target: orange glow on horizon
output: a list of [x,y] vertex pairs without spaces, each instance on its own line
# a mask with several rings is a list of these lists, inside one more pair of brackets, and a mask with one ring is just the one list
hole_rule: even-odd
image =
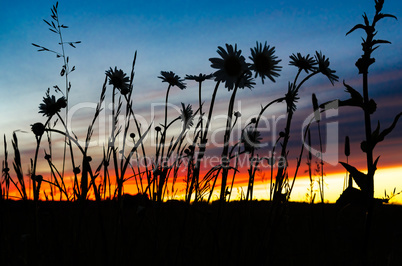
[[[385,190],[388,195],[396,188],[396,193],[402,190],[402,178],[394,178],[398,176],[402,177],[402,166],[394,166],[385,168],[378,169],[375,176],[375,198],[385,198]],[[345,176],[345,172],[328,173],[324,177],[325,186],[324,189],[324,197],[326,203],[334,203],[342,192]],[[304,174],[297,177],[289,200],[299,202],[306,202],[310,186],[310,181],[308,176]],[[269,200],[269,191],[270,181],[269,174],[263,179],[263,173],[258,173],[255,178],[253,197],[256,200]],[[248,174],[245,172],[236,174],[231,200],[240,200],[242,191],[246,195],[248,180]],[[170,180],[168,184],[169,195],[165,194],[165,200],[172,199],[184,200],[185,196],[185,184],[182,178],[179,177],[175,186],[176,192],[173,196],[170,191],[172,184]],[[124,183],[124,193],[135,194],[139,193],[135,180],[132,179]],[[49,201],[52,200],[50,184],[43,182],[41,187],[40,200],[46,200],[45,193]],[[220,176],[218,176],[213,194],[210,200],[218,200],[220,191]],[[21,199],[19,193],[14,186],[10,186],[9,195],[10,199]],[[398,195],[390,200],[390,204],[402,204],[402,196]],[[66,186],[70,194],[72,193],[72,186],[71,177],[66,177]],[[53,194],[54,200],[60,200],[60,193],[58,189],[53,186]],[[314,185],[314,192],[316,193],[315,200],[316,203],[320,202],[320,197],[317,184]],[[227,183],[229,187],[232,184],[233,172],[230,172]],[[115,187],[114,177],[111,177],[111,190],[113,195]],[[26,184],[28,196],[31,200],[33,192],[29,191],[30,186]],[[88,198],[94,201],[94,194],[90,189]],[[65,196],[61,199],[65,200]],[[143,186],[146,187],[146,182]]]

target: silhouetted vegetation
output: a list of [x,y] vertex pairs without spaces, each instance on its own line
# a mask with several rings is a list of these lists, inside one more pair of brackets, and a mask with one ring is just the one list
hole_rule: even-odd
[[[260,111],[244,124],[239,132],[234,132],[242,114],[234,109],[238,90],[253,88],[260,77],[262,85],[279,79],[283,61],[275,55],[275,47],[257,41],[247,60],[236,44],[226,44],[217,50],[219,57],[209,58],[214,73],[194,75],[188,74],[183,78],[171,71],[161,71],[158,78],[167,86],[163,108],[163,121],[152,120],[145,126],[138,119],[134,103],[142,100],[133,95],[137,54],[136,50],[129,74],[116,66],[105,71],[99,99],[83,140],[78,137],[69,124],[69,97],[73,87],[68,77],[76,68],[71,66],[64,46],[75,48],[80,41],[64,41],[62,32],[69,27],[59,21],[57,2],[51,9],[51,20],[44,20],[50,31],[59,37],[60,52],[33,43],[39,51],[52,53],[63,60],[60,74],[65,84],[63,90],[56,85],[46,91],[38,110],[45,121],[32,123],[31,129],[36,141],[33,158],[29,158],[29,179],[24,179],[23,166],[16,132],[12,137],[14,177],[10,167],[7,140],[4,135],[4,157],[2,171],[0,210],[1,214],[1,256],[7,265],[93,265],[98,264],[203,265],[207,264],[288,265],[357,265],[361,264],[396,265],[402,258],[396,249],[401,247],[396,240],[385,237],[399,229],[400,206],[381,206],[399,193],[395,191],[381,199],[374,199],[374,176],[379,158],[374,159],[374,147],[392,132],[402,113],[397,114],[392,124],[381,132],[379,121],[373,132],[370,118],[377,108],[376,102],[368,96],[368,69],[375,61],[371,54],[379,45],[390,42],[376,38],[376,25],[382,18],[397,18],[392,15],[381,13],[385,1],[375,0],[375,14],[371,23],[364,13],[364,24],[357,24],[347,34],[362,28],[366,35],[362,44],[363,54],[355,63],[362,77],[362,94],[344,81],[345,90],[351,97],[346,100],[334,100],[319,105],[316,95],[302,95],[300,88],[319,75],[324,75],[333,86],[339,78],[331,68],[329,59],[320,51],[310,54],[293,53],[288,64],[296,70],[282,96],[267,103],[262,103]],[[348,163],[351,156],[349,136],[345,139],[346,162],[340,162],[350,175],[345,178],[344,191],[336,204],[325,204],[323,143],[321,133],[321,113],[344,106],[351,106],[361,108],[364,118],[365,140],[361,142],[361,150],[366,154],[367,174]],[[215,164],[210,163],[206,155],[207,149],[216,145],[210,139],[217,90],[226,88],[229,94],[220,161]],[[312,114],[306,121],[300,152],[293,168],[289,159],[289,140],[298,102],[301,97],[312,97]],[[264,149],[262,143],[267,140],[260,130],[261,119],[276,105],[284,105],[286,109],[286,122],[284,129],[277,133],[270,150]],[[180,114],[173,118],[168,112],[170,90],[186,90],[186,81],[198,83],[198,106],[182,103],[178,107]],[[111,125],[101,154],[92,151],[90,145],[107,96],[111,98]],[[303,159],[303,152],[307,153],[307,170],[310,181],[307,196],[308,204],[289,202]],[[269,178],[269,201],[254,202],[254,185],[257,171],[263,171]],[[239,201],[229,202],[236,183],[236,174],[247,170],[248,177],[247,190],[241,194]],[[311,150],[313,137],[318,139],[320,152],[315,163]],[[126,193],[125,186],[128,180],[134,180],[137,194],[133,196]],[[185,185],[183,201],[177,201],[177,185],[183,178]],[[62,136],[64,147],[61,151],[53,147],[54,138]],[[213,84],[212,96],[203,95],[206,82]],[[13,201],[9,193],[15,188],[21,201]],[[215,189],[219,189],[219,201],[212,201]],[[48,165],[48,172],[39,171],[39,165]],[[312,125],[317,125],[317,136],[312,135]],[[317,199],[315,184],[322,204],[314,204]],[[241,167],[239,160],[248,162],[247,167]],[[260,166],[265,162],[269,163],[269,170]],[[146,140],[150,138],[154,145],[149,147]],[[55,160],[55,154],[61,155],[61,160]],[[353,187],[353,180],[359,188]],[[237,141],[231,141],[236,135]]]

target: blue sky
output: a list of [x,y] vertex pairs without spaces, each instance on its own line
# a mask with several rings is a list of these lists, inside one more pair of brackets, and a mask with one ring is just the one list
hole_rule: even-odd
[[[71,84],[70,106],[85,102],[97,103],[105,71],[114,65],[129,73],[134,52],[138,51],[134,97],[138,97],[137,110],[147,113],[151,103],[163,101],[166,87],[157,77],[161,70],[174,72],[183,78],[187,74],[211,73],[209,58],[217,56],[216,49],[226,43],[237,44],[247,58],[256,41],[265,42],[276,47],[276,54],[282,61],[283,70],[276,83],[261,84],[260,79],[252,91],[243,91],[237,96],[246,115],[258,112],[259,106],[286,92],[288,82],[295,74],[295,69],[288,64],[291,53],[314,54],[317,49],[330,58],[331,68],[336,70],[339,77],[359,87],[359,77],[354,63],[361,53],[360,38],[362,31],[357,31],[348,36],[344,34],[356,24],[362,22],[362,15],[365,11],[370,18],[374,12],[374,1],[363,0],[343,1],[137,1],[59,1],[60,21],[70,27],[62,33],[66,41],[81,41],[76,50],[68,46],[66,52],[70,57],[70,66],[75,65],[77,70],[70,75]],[[30,133],[19,133],[24,149],[34,149],[34,138],[30,131],[30,124],[46,120],[36,112],[47,88],[58,84],[62,89],[64,79],[58,76],[63,62],[50,53],[37,52],[31,43],[36,43],[52,49],[59,49],[57,36],[49,31],[42,19],[50,19],[50,9],[54,1],[11,1],[5,0],[0,11],[0,106],[0,132],[10,139],[13,130],[22,130]],[[390,40],[393,44],[381,46],[374,54],[378,61],[371,67],[372,95],[385,108],[377,115],[388,122],[392,121],[400,102],[400,89],[402,69],[402,27],[399,20],[385,19],[378,24],[379,38]],[[310,82],[302,91],[306,93],[306,97],[300,100],[299,109],[310,108],[310,97],[313,90],[321,102],[346,97],[341,82],[332,87],[324,77],[318,77]],[[181,102],[196,103],[196,84],[189,82],[186,91],[172,90],[171,101],[177,105]],[[391,13],[402,19],[402,3],[398,0],[387,0],[383,12]],[[229,97],[223,86],[218,94],[223,110]],[[207,102],[214,85],[211,81],[205,97]],[[393,136],[396,143],[401,143],[396,132]],[[345,134],[351,130],[343,127],[340,134]],[[400,125],[395,131],[400,133],[402,129]],[[89,113],[88,122],[93,112]],[[394,141],[387,146],[394,146]]]

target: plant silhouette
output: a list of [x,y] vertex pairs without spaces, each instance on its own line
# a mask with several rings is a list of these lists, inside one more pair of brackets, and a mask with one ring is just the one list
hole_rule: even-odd
[[[384,1],[375,0],[375,13],[371,22],[367,15],[363,15],[364,23],[355,25],[346,36],[361,28],[365,33],[362,44],[363,55],[355,62],[363,81],[361,92],[343,81],[347,99],[336,99],[319,104],[316,93],[311,94],[312,111],[303,130],[300,152],[293,165],[290,157],[291,143],[299,102],[310,99],[303,89],[313,80],[321,76],[334,87],[339,79],[327,56],[317,49],[313,54],[291,53],[287,65],[295,71],[281,95],[261,104],[260,109],[243,124],[244,115],[236,107],[236,100],[243,95],[252,96],[257,85],[269,87],[279,79],[284,60],[278,58],[275,47],[258,40],[248,56],[234,43],[216,47],[218,56],[209,58],[210,74],[182,75],[172,71],[162,71],[154,77],[164,89],[160,116],[156,115],[144,124],[137,116],[137,104],[143,100],[135,94],[135,71],[137,67],[137,50],[134,54],[130,72],[115,66],[105,70],[96,106],[83,136],[77,135],[69,122],[70,74],[77,69],[70,66],[70,59],[65,50],[66,46],[74,48],[81,41],[63,41],[63,33],[68,27],[59,21],[58,2],[51,9],[51,20],[43,20],[59,40],[60,52],[32,43],[40,51],[49,52],[64,60],[59,74],[65,84],[63,90],[56,85],[48,89],[38,107],[38,121],[30,125],[35,150],[29,163],[28,180],[24,179],[24,165],[16,130],[11,141],[14,158],[11,164],[5,135],[0,196],[1,230],[7,235],[0,239],[2,245],[17,231],[18,239],[2,252],[19,263],[47,265],[62,256],[66,264],[119,264],[138,263],[187,265],[191,263],[272,265],[301,264],[321,265],[333,257],[334,264],[368,262],[371,251],[376,251],[375,241],[382,241],[388,227],[375,232],[372,225],[376,222],[384,226],[381,216],[392,217],[392,213],[386,209],[379,215],[375,213],[375,205],[384,203],[401,193],[394,190],[382,200],[374,199],[374,178],[380,156],[374,156],[374,148],[394,130],[402,113],[397,114],[391,124],[384,130],[377,121],[374,131],[372,127],[372,116],[379,108],[375,100],[370,98],[368,87],[368,70],[375,61],[372,54],[382,44],[391,43],[377,38],[376,24],[383,19],[397,17],[382,13]],[[347,170],[343,192],[335,206],[326,203],[328,192],[325,188],[322,128],[322,112],[339,107],[355,107],[363,112],[365,137],[359,148],[366,154],[367,174],[351,164],[350,135],[345,138],[345,162],[338,162]],[[272,136],[272,147],[266,148],[267,136],[263,131],[264,117],[278,106],[283,108],[284,127]],[[308,188],[307,203],[289,202],[301,169],[304,151],[307,157]],[[364,220],[357,228],[364,228],[364,233],[348,240],[361,239],[344,247],[363,251],[357,256],[336,257],[343,251],[340,228],[348,227],[347,235],[357,230],[352,226]],[[105,143],[99,145],[102,153],[90,146],[104,111],[111,116]],[[267,201],[255,201],[255,183],[260,174],[268,184]],[[183,102],[172,97],[175,92],[186,93],[194,83],[198,88],[196,103]],[[213,119],[222,114],[217,106],[218,92],[223,89],[225,121],[221,125]],[[319,153],[314,164],[312,149],[315,131]],[[215,153],[219,144],[219,162],[213,162],[208,152]],[[391,253],[380,249],[378,260],[382,260]],[[127,181],[133,181],[137,195],[132,195]],[[13,188],[21,202],[10,201]],[[59,138],[63,139],[63,149],[52,143]],[[214,127],[223,129],[217,139]],[[23,219],[18,211],[10,211],[14,207],[29,218]],[[241,192],[236,201],[234,192],[235,188]],[[107,101],[111,102],[109,110],[103,110]],[[242,183],[239,178],[240,173],[248,179]],[[358,205],[349,213],[348,207]],[[351,216],[355,221],[343,221]],[[17,230],[6,231],[7,226]],[[267,161],[269,168],[263,166]]]

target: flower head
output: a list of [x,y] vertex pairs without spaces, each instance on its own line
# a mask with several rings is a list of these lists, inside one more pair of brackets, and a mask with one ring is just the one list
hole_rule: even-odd
[[180,117],[184,124],[184,128],[187,129],[189,129],[193,124],[193,117],[194,119],[192,107],[190,104],[186,106],[185,105],[184,103],[181,103],[182,107],[181,113]]
[[335,75],[336,71],[329,68],[330,63],[328,58],[325,58],[325,55],[322,55],[321,51],[319,54],[316,50],[316,54],[315,57],[318,64],[318,71],[327,76],[331,83],[334,85],[334,81],[338,81],[338,76]]
[[256,150],[260,148],[260,143],[262,139],[261,136],[260,132],[254,128],[247,128],[249,129],[245,130],[242,131],[241,142],[244,146],[245,152],[249,153],[254,149]]
[[201,73],[198,75],[186,75],[185,79],[190,80],[195,80],[196,82],[200,82],[200,83],[204,81],[212,78],[214,76],[211,74],[201,74]]
[[67,102],[64,96],[63,96],[56,101],[56,99],[54,95],[51,96],[47,94],[43,99],[43,104],[42,102],[39,106],[39,113],[43,113],[43,116],[51,117],[52,116],[59,112],[60,112],[61,109],[66,107],[67,106]]
[[237,86],[242,76],[247,72],[249,72],[247,62],[246,64],[245,59],[241,54],[241,50],[237,50],[237,44],[233,49],[233,45],[226,44],[226,50],[219,46],[217,52],[222,58],[210,58],[211,66],[212,68],[219,69],[213,74],[215,77],[215,81],[220,81],[225,82],[225,86],[229,91],[233,89],[236,84]]
[[36,123],[32,125],[31,124],[31,129],[34,134],[38,137],[42,136],[45,130],[45,126],[41,123],[39,122],[37,123]]
[[279,72],[282,67],[277,64],[282,60],[276,60],[278,56],[274,56],[275,51],[275,47],[271,47],[265,42],[264,46],[260,43],[256,42],[256,47],[250,49],[251,51],[251,57],[249,57],[253,62],[249,68],[255,72],[255,77],[260,76],[263,84],[266,76],[273,82],[275,82],[274,78],[279,76]]
[[120,69],[118,70],[116,66],[114,70],[111,67],[107,72],[106,70],[106,75],[109,79],[109,85],[112,85],[119,90],[122,95],[126,95],[130,92],[129,77],[126,76],[126,73],[122,72],[124,71]]
[[250,89],[251,90],[256,83],[254,81],[252,77],[252,76],[251,72],[246,72],[239,80],[237,85],[239,89],[240,88],[244,88],[246,87]]
[[173,72],[171,71],[169,72],[165,71],[161,71],[161,76],[157,77],[162,79],[162,82],[165,82],[169,83],[170,86],[176,86],[180,88],[182,90],[186,88],[186,84],[182,82],[185,80],[183,79],[182,79]]
[[289,65],[291,65],[295,66],[299,68],[299,70],[304,70],[307,74],[310,70],[311,71],[317,70],[316,69],[315,65],[317,65],[317,60],[316,62],[312,56],[311,58],[309,54],[308,53],[305,57],[303,56],[299,53],[296,54],[298,55],[293,54],[290,56],[291,62],[290,60]]

